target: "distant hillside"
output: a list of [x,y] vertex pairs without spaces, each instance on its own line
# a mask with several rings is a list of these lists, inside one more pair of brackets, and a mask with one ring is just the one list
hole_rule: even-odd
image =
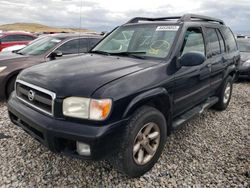
[[84,29],[78,30],[80,29],[66,28],[62,28],[52,27],[40,24],[32,23],[12,23],[14,24],[10,24],[0,25],[0,30],[7,31],[18,31],[35,32],[91,32],[90,30]]

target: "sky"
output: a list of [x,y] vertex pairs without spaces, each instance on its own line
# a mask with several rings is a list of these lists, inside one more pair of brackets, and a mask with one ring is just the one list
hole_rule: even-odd
[[51,26],[64,27],[84,28],[99,31],[109,31],[115,27],[124,23],[133,17],[141,16],[148,17],[157,17],[182,15],[186,13],[193,13],[216,17],[224,20],[227,25],[231,27],[233,31],[250,31],[250,0],[153,0],[151,1],[143,0],[81,0],[5,0],[0,0],[0,24],[14,23],[19,22],[38,23]]

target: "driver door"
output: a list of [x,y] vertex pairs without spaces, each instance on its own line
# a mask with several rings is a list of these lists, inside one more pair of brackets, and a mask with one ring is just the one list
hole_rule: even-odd
[[[201,65],[191,66],[182,66],[175,74],[174,100],[174,116],[179,115],[190,109],[203,101],[209,96],[210,90],[210,77],[211,67],[209,62],[206,60]],[[206,54],[204,38],[203,31],[201,27],[191,27],[186,30],[180,52],[180,59],[183,54],[190,52],[194,52],[194,51],[203,53],[204,55]]]

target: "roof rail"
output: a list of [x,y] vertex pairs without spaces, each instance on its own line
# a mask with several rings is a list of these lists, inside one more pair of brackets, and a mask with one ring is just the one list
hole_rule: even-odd
[[173,16],[171,17],[163,17],[155,18],[141,17],[137,17],[133,18],[126,23],[138,23],[140,21],[165,21],[175,19],[179,19],[182,17],[178,16]]
[[214,18],[206,16],[199,15],[193,14],[185,14],[182,16],[177,16],[163,17],[155,18],[141,17],[137,17],[133,18],[126,23],[126,24],[131,23],[138,23],[140,21],[161,21],[178,20],[179,22],[196,21],[203,21],[214,22],[218,22],[220,24],[225,25],[224,21],[223,21],[219,19]]
[[220,24],[225,25],[224,21],[220,19],[214,18],[207,16],[192,14],[184,14],[180,19],[180,21],[184,22],[187,21],[198,20],[203,21],[218,22]]

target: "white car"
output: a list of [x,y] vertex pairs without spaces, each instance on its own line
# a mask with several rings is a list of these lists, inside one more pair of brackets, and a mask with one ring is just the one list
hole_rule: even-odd
[[11,46],[3,49],[1,52],[11,52],[15,50],[19,50],[25,47],[27,45],[13,45],[15,46]]

